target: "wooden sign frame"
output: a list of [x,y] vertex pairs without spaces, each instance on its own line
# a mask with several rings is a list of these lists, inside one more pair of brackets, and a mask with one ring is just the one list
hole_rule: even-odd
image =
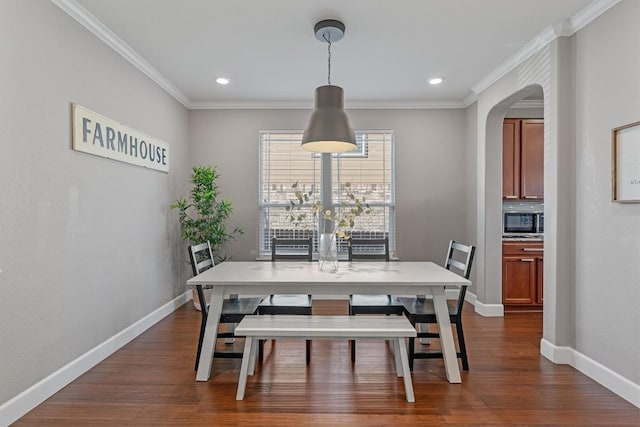
[[640,203],[640,121],[615,128],[612,131],[612,201],[623,203]]

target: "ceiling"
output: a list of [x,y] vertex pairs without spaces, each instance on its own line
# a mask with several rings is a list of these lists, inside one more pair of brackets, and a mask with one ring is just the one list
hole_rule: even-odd
[[[317,21],[330,18],[342,20],[347,27],[344,39],[332,45],[331,82],[344,88],[347,107],[459,107],[470,102],[478,91],[506,72],[521,59],[558,35],[569,35],[597,9],[612,1],[570,0],[324,0],[252,0],[230,1],[202,0],[52,0],[117,50],[189,108],[312,107],[314,88],[327,83],[327,44],[316,40],[312,27]],[[444,82],[436,87],[426,81],[434,76],[444,77]],[[223,87],[214,82],[219,75],[229,78],[231,83]]]

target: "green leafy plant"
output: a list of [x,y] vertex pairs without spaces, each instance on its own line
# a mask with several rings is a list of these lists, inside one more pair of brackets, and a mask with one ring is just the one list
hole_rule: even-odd
[[[324,209],[322,203],[318,201],[314,201],[311,205],[311,211],[316,219],[319,217],[323,219],[322,233],[335,233],[337,237],[348,239],[350,235],[350,231],[355,225],[356,218],[362,215],[366,215],[371,213],[372,209],[366,201],[365,197],[359,198],[354,195],[351,191],[351,183],[344,184],[346,200],[340,203],[341,209],[339,214],[337,210]],[[294,199],[290,199],[289,204],[286,208],[288,218],[291,223],[297,226],[302,224],[306,224],[307,214],[301,210],[305,203],[309,203],[312,199],[313,191],[305,192],[299,189],[299,185],[297,181],[291,186],[294,191]]]
[[226,227],[226,222],[233,210],[232,203],[228,200],[221,198],[216,180],[220,177],[215,167],[209,166],[193,167],[191,181],[193,185],[189,198],[181,198],[171,205],[171,209],[177,209],[179,213],[179,220],[183,238],[195,244],[209,241],[215,258],[218,263],[228,258],[222,251],[223,245],[231,240],[235,240],[236,235],[243,234],[243,230],[237,227],[229,232]]

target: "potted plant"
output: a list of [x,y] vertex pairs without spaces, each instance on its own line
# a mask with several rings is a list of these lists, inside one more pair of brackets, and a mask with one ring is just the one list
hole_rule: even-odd
[[[226,228],[226,222],[233,210],[232,203],[226,199],[222,199],[216,181],[220,176],[214,166],[195,166],[192,171],[191,181],[193,185],[188,198],[181,198],[171,205],[171,209],[177,209],[179,213],[178,219],[181,227],[182,237],[192,244],[198,244],[209,240],[215,261],[219,263],[227,259],[227,255],[224,251],[224,245],[239,234],[243,234],[243,230],[237,227],[230,231]],[[194,298],[194,303],[199,310],[199,306]]]

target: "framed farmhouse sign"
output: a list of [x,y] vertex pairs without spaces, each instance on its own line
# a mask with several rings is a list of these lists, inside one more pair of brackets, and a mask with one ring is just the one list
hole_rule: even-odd
[[640,204],[640,122],[635,122],[612,130],[612,172],[613,192],[612,197],[613,201],[627,203],[635,202]]
[[169,173],[169,144],[92,111],[77,104],[72,104],[72,145],[74,150],[83,152],[111,159]]

